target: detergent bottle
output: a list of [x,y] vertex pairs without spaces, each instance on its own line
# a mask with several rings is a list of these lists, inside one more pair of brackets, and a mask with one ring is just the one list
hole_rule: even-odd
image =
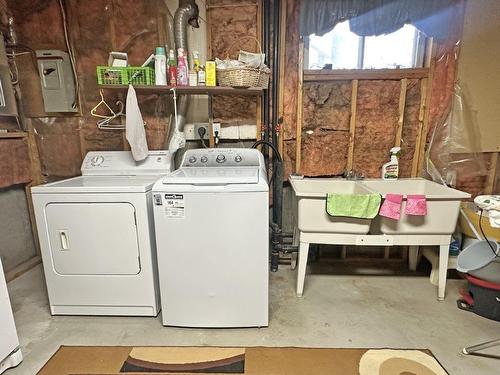
[[401,148],[399,147],[393,147],[390,151],[391,154],[390,161],[384,164],[382,168],[382,175],[381,177],[385,180],[393,180],[398,178],[399,170],[398,154],[400,153]]

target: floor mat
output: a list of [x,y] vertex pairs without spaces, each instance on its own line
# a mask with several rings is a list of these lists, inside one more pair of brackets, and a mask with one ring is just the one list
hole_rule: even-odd
[[245,348],[213,347],[92,347],[62,346],[37,374],[42,375],[117,375],[178,374],[182,375],[195,374],[236,374],[259,375],[422,375],[448,375],[429,350],[381,349],[346,349],[255,347]]

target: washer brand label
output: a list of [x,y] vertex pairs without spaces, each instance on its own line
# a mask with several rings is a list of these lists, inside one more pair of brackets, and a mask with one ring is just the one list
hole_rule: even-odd
[[165,216],[169,218],[184,218],[185,215],[184,196],[183,194],[165,194],[165,209],[164,207]]

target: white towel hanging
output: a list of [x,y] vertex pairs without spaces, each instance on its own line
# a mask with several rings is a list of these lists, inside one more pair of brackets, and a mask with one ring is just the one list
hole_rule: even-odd
[[134,160],[141,161],[147,157],[149,152],[147,142],[143,119],[139,108],[135,90],[132,85],[129,85],[126,104],[126,138],[130,145]]

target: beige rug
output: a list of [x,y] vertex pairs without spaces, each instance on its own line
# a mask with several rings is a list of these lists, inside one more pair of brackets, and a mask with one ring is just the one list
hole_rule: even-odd
[[429,350],[360,349],[285,348],[256,347],[244,348],[210,347],[80,347],[62,346],[40,371],[38,375],[97,375],[198,374],[236,374],[259,375],[436,375],[448,375]]

